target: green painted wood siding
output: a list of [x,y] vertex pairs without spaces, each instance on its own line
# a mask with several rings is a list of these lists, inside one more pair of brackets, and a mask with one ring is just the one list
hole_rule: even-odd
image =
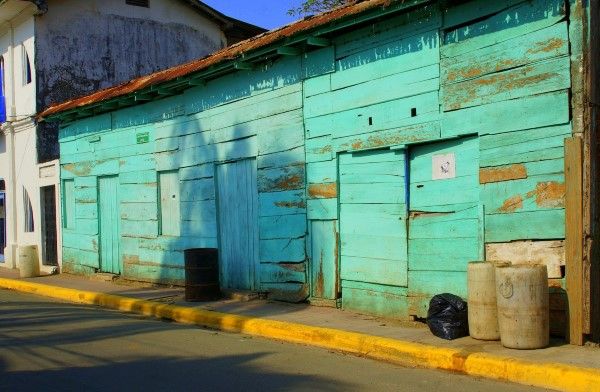
[[[298,55],[271,59],[258,67],[215,78],[180,95],[77,121],[60,129],[62,180],[74,179],[75,229],[63,233],[64,266],[84,272],[99,269],[97,176],[119,175],[123,274],[150,281],[183,283],[183,249],[218,246],[218,192],[215,186],[216,165],[250,159],[256,159],[258,257],[255,285],[279,298],[294,301],[305,299],[341,300],[346,308],[383,315],[422,314],[427,298],[438,292],[466,293],[466,260],[483,257],[488,246],[504,246],[516,255],[521,241],[552,242],[560,255],[564,231],[564,138],[572,134],[571,99],[581,86],[572,86],[572,61],[580,55],[581,46],[565,0],[471,0],[457,5],[437,2],[353,30],[331,35],[332,45]],[[160,208],[157,172],[179,171],[180,212],[180,236],[160,236]],[[450,146],[456,150],[458,176],[455,181],[432,179],[432,156],[443,154]],[[343,160],[363,155],[412,156],[408,161],[349,163]],[[405,219],[405,232],[395,231],[393,241],[375,229],[391,226],[393,216]],[[400,210],[432,214],[425,225]],[[384,262],[367,263],[366,251]],[[351,204],[361,205],[353,212],[347,209]],[[451,215],[461,223],[444,220]]]
[[[408,290],[410,313],[422,317],[426,317],[429,301],[433,295],[438,294],[440,285],[447,291],[466,298],[467,293],[465,279],[468,262],[483,258],[484,246],[482,235],[483,219],[479,198],[479,139],[475,136],[415,146],[410,151],[410,181],[408,258],[409,262],[409,286]],[[446,176],[443,169],[450,171]],[[431,285],[432,281],[441,283]],[[420,282],[431,282],[424,285]]]
[[[60,129],[62,179],[75,179],[76,193],[80,179],[85,179],[82,190],[91,191],[95,184],[90,180],[105,175],[119,175],[121,223],[120,240],[124,275],[145,281],[184,284],[183,250],[190,248],[219,247],[216,180],[215,176],[216,166],[222,163],[254,158],[256,166],[254,177],[258,191],[256,228],[259,236],[257,250],[259,264],[253,274],[252,288],[270,290],[285,299],[305,298],[308,292],[306,245],[307,228],[306,217],[304,132],[302,114],[302,61],[298,56],[279,61],[261,70],[245,71],[210,81],[208,85],[188,90],[182,95],[78,121]],[[66,268],[89,273],[99,268],[98,233],[79,231],[64,233],[65,261]],[[85,221],[87,226],[99,225],[97,199],[86,196],[76,202],[76,225]]]
[[63,180],[63,189],[62,196],[63,194],[62,211],[64,219],[63,222],[63,227],[67,229],[75,229],[75,191],[74,180]]
[[98,205],[100,216],[99,220],[100,228],[100,270],[107,273],[120,274],[122,270],[120,254],[120,234],[119,211],[120,207],[119,198],[119,181],[117,176],[104,176],[98,178],[98,190],[99,194]]

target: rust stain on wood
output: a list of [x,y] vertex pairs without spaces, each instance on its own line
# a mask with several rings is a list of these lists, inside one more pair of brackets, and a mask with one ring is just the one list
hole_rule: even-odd
[[564,40],[557,38],[553,38],[546,41],[538,42],[535,44],[535,48],[529,49],[527,52],[531,54],[535,54],[545,52],[551,52],[554,50],[558,49],[564,45]]
[[90,174],[92,168],[92,164],[89,162],[84,162],[86,163],[75,164],[71,163],[63,165],[63,169],[77,176],[86,176]]
[[304,184],[304,180],[303,176],[296,174],[286,177],[279,178],[278,180],[273,183],[273,189],[282,190],[292,190],[301,188]]
[[511,59],[506,59],[498,62],[495,68],[496,71],[500,71],[514,66],[517,64],[516,61],[515,61]]
[[332,152],[332,145],[327,145],[321,148],[316,149],[313,151],[317,154],[324,154]]
[[312,198],[333,198],[337,197],[337,183],[323,183],[321,184],[310,184],[308,190],[309,196]]
[[361,149],[363,146],[363,142],[362,140],[358,140],[354,142],[353,141],[352,145],[351,145],[353,149]]
[[462,70],[451,72],[447,75],[447,80],[451,82],[454,81],[459,78],[464,79],[468,79],[477,77],[483,74],[483,70],[480,68],[468,68]]
[[[527,73],[535,71],[534,67],[530,66],[521,68],[517,74],[513,72],[509,73],[496,74],[488,77],[484,77],[470,81],[464,84],[457,84],[455,88],[447,94],[450,100],[448,105],[448,109],[456,110],[461,109],[464,105],[476,100],[481,97],[481,87],[486,87],[493,86],[494,94],[525,88],[531,85],[537,84],[546,80],[551,79],[557,75],[555,72],[549,72],[528,76]],[[455,95],[459,94],[460,99]]]
[[372,135],[364,139],[356,139],[340,145],[338,151],[351,150],[356,150],[369,149],[379,147],[385,147],[393,145],[398,145],[413,142],[418,142],[427,138],[409,133],[413,130],[418,130],[419,127],[414,127],[412,128],[404,128],[403,131],[398,133],[385,135]]
[[319,266],[319,270],[318,270],[316,279],[315,284],[315,296],[321,298],[323,297],[324,289],[323,263],[324,255],[323,256],[323,251],[322,249],[320,253]]
[[527,193],[527,197],[530,198],[535,197],[536,205],[545,208],[553,208],[564,207],[566,190],[564,183],[554,182],[539,182],[534,190]]
[[523,179],[527,178],[527,171],[526,167],[522,164],[514,164],[509,166],[489,167],[480,169],[479,176],[480,184],[499,182],[512,180],[519,179]]
[[283,268],[291,271],[298,272],[305,272],[305,264],[303,263],[280,263],[279,265]]
[[506,213],[515,212],[515,211],[523,208],[523,199],[521,195],[517,195],[512,197],[505,200],[503,204],[498,210],[498,212]]
[[274,205],[278,207],[289,208],[304,208],[306,207],[306,203],[304,201],[292,202],[280,201],[282,202],[275,202]]

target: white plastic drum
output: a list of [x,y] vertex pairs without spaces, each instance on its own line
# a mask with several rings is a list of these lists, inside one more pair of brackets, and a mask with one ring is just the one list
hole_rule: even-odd
[[499,326],[502,345],[509,348],[522,349],[535,349],[547,347],[549,343],[549,301],[547,268],[543,265],[515,265],[496,268],[496,288]]
[[500,340],[500,334],[498,322],[497,309],[495,277],[495,266],[507,266],[511,264],[507,262],[487,262],[480,261],[468,263],[468,311],[469,333],[471,337],[481,340]]
[[39,275],[39,264],[37,248],[34,244],[30,246],[23,246],[18,248],[18,263],[19,273],[21,278],[26,278],[35,277]]

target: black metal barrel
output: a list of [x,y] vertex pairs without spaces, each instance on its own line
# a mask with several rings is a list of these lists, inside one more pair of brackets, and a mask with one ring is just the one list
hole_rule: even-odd
[[211,248],[199,248],[197,249],[188,249],[184,251],[185,267],[185,301],[208,301],[220,298],[219,268],[218,261],[218,250]]

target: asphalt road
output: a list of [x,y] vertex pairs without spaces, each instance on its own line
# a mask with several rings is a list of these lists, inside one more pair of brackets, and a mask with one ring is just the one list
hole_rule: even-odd
[[36,296],[0,290],[0,391],[263,391],[402,391],[469,392],[473,391],[498,392],[536,391],[541,389],[468,377],[440,371],[405,368],[310,347],[206,330],[93,307],[67,304]]

